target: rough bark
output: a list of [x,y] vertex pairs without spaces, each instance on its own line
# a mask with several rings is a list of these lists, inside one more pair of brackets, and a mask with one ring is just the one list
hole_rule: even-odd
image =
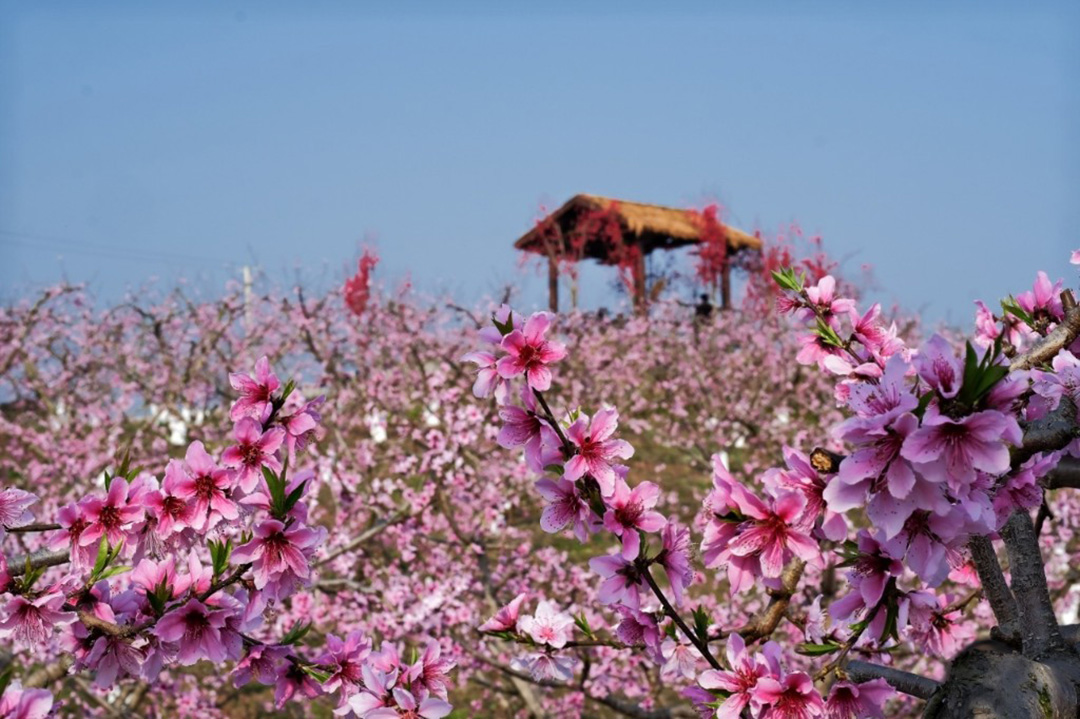
[[1075,719],[1077,715],[1077,684],[1080,679],[1080,658],[1070,648],[1038,661],[1026,658],[1006,643],[988,640],[974,643],[958,655],[950,668],[947,680],[927,704],[923,719]]

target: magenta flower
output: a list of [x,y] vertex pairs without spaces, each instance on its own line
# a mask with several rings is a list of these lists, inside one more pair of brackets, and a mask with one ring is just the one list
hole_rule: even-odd
[[79,503],[87,526],[81,533],[79,540],[80,545],[87,546],[94,545],[104,536],[111,546],[117,546],[132,532],[134,523],[141,521],[144,515],[144,509],[137,503],[130,503],[128,494],[129,486],[127,481],[119,477],[112,480],[106,497],[92,496]]
[[1016,295],[1016,302],[1022,309],[1035,319],[1059,321],[1064,317],[1063,305],[1060,297],[1063,281],[1059,279],[1056,283],[1051,283],[1045,271],[1039,271],[1032,289]]
[[153,632],[162,642],[178,643],[177,662],[184,666],[190,666],[203,659],[207,659],[213,662],[224,662],[228,654],[223,638],[223,633],[230,611],[222,609],[211,609],[197,599],[191,599],[183,606],[164,615],[154,627]]
[[607,409],[596,413],[590,422],[588,415],[583,415],[566,430],[566,436],[577,449],[577,453],[565,465],[565,478],[574,481],[588,474],[596,480],[603,496],[609,497],[615,492],[615,483],[617,476],[613,466],[614,459],[629,459],[634,453],[633,447],[625,440],[611,439],[618,426],[618,412],[614,409]]
[[806,497],[806,506],[803,518],[803,530],[813,530],[820,518],[819,528],[822,536],[832,541],[842,541],[847,535],[847,525],[843,515],[828,507],[823,496],[829,482],[811,465],[808,455],[789,447],[784,447],[783,451],[787,469],[769,469],[763,476],[763,481],[770,491],[798,491]]
[[332,669],[329,679],[322,684],[326,692],[334,692],[340,689],[349,694],[362,682],[362,665],[371,652],[371,643],[362,632],[357,630],[349,633],[344,640],[332,634],[328,634],[324,651],[317,660],[319,664]]
[[437,640],[429,641],[420,657],[408,669],[407,678],[413,691],[420,689],[424,690],[444,700],[448,699],[449,679],[449,672],[456,666],[456,662],[448,657],[442,657],[442,648]]
[[960,390],[963,380],[963,366],[946,339],[936,333],[921,349],[914,362],[918,375],[938,392],[940,396],[947,399],[955,397]]
[[196,505],[186,497],[177,496],[183,491],[187,477],[184,471],[182,463],[177,460],[170,460],[167,466],[160,490],[149,493],[144,503],[149,513],[156,521],[156,531],[159,537],[165,539],[175,534],[182,532],[194,523],[197,515]]
[[[335,714],[343,715],[351,712],[362,719],[387,717],[391,719],[395,719],[399,716],[396,709],[391,708],[396,704],[392,691],[396,683],[399,674],[397,670],[385,672],[375,668],[369,664],[364,664],[362,668],[362,682],[364,689],[348,698],[347,702],[335,710]],[[393,713],[385,713],[386,708]]]
[[603,519],[605,528],[621,538],[624,558],[631,560],[638,556],[640,549],[640,538],[639,531],[650,533],[657,532],[665,526],[666,520],[661,514],[652,510],[659,498],[660,490],[656,484],[647,481],[640,484],[633,490],[621,479],[616,479],[613,493],[607,500],[608,507]]
[[31,493],[15,488],[6,488],[0,492],[0,537],[3,537],[3,527],[14,527],[32,522],[34,518],[28,507],[37,502],[38,498]]
[[728,637],[726,652],[730,669],[726,671],[714,670],[707,670],[700,675],[698,682],[705,690],[726,692],[728,695],[716,710],[716,719],[739,719],[745,707],[758,704],[756,693],[759,684],[765,677],[780,676],[779,654],[780,648],[774,641],[767,642],[762,648],[762,656],[758,657],[747,651],[743,638],[737,634],[733,634]]
[[1037,453],[1005,478],[1004,483],[998,487],[993,499],[993,506],[997,519],[997,528],[1001,527],[1017,509],[1031,509],[1040,505],[1043,499],[1043,490],[1038,481],[1056,467],[1060,459],[1060,452]]
[[146,656],[144,649],[121,637],[101,636],[96,639],[91,650],[82,661],[95,671],[94,685],[104,689],[112,687],[118,679],[126,677],[140,677]]
[[230,417],[234,422],[249,416],[262,423],[268,419],[272,411],[272,395],[280,386],[279,378],[271,372],[267,356],[263,356],[256,363],[254,376],[237,373],[230,373],[229,378],[232,388],[240,392],[240,398],[235,401],[230,411]]
[[32,600],[22,596],[13,596],[3,607],[4,620],[0,622],[0,638],[10,638],[29,647],[46,643],[55,628],[73,623],[76,619],[76,613],[62,609],[66,599],[64,593],[54,591],[42,595]]
[[825,704],[824,715],[825,719],[884,719],[884,704],[896,691],[883,679],[878,678],[870,681],[857,684],[847,681],[839,681],[833,684]]
[[291,662],[283,662],[279,666],[275,689],[275,707],[280,710],[285,703],[298,694],[308,698],[314,698],[323,694],[321,685],[303,670],[298,664]]
[[641,644],[645,644],[655,655],[659,655],[661,631],[654,616],[645,612],[623,605],[615,605],[614,609],[621,616],[620,621],[615,630],[616,637],[625,644],[631,646]]
[[595,557],[589,561],[589,567],[604,579],[598,594],[598,599],[603,605],[620,604],[637,609],[640,603],[639,592],[643,580],[637,568],[632,562],[628,561],[620,554]]
[[1037,419],[1056,409],[1062,398],[1069,398],[1080,408],[1080,359],[1070,351],[1064,350],[1055,355],[1052,361],[1053,373],[1034,369],[1031,373],[1032,381],[1031,388],[1035,395],[1029,404],[1028,415],[1030,419]]
[[258,644],[249,648],[243,659],[237,663],[233,675],[235,688],[248,684],[254,679],[259,683],[266,686],[271,686],[275,684],[283,663],[286,662],[291,653],[288,647]]
[[900,559],[895,557],[865,530],[860,530],[857,539],[859,553],[847,575],[850,593],[829,605],[829,613],[832,619],[837,622],[847,621],[864,610],[875,607],[880,601],[890,580],[902,575],[904,566]]
[[256,526],[252,540],[236,548],[231,555],[236,563],[252,563],[255,588],[262,590],[270,586],[272,595],[277,595],[279,589],[291,589],[307,580],[310,574],[308,562],[316,547],[325,538],[326,530],[321,527],[316,530],[296,523],[288,527],[281,521],[274,519],[265,519]]
[[518,625],[521,631],[527,634],[538,644],[547,645],[556,649],[563,648],[572,637],[574,621],[571,616],[558,610],[557,606],[551,601],[545,600],[539,603],[534,614],[521,617]]
[[672,674],[683,680],[693,680],[698,674],[698,668],[701,662],[697,649],[689,644],[678,642],[672,639],[665,639],[660,646],[661,657],[664,661],[661,670],[662,674]]
[[71,554],[71,562],[74,569],[80,571],[92,565],[96,552],[94,548],[81,544],[80,540],[83,532],[89,525],[81,504],[69,504],[60,508],[57,514],[57,522],[62,527],[48,536],[47,543],[50,548],[56,550],[69,549]]
[[757,702],[770,707],[766,716],[770,719],[808,719],[821,716],[824,711],[824,703],[814,686],[810,676],[802,672],[796,672],[785,675],[782,680],[770,676],[761,678],[754,692],[754,697]]
[[233,521],[239,517],[237,505],[229,498],[233,484],[228,471],[217,467],[205,449],[201,442],[196,441],[189,446],[186,452],[182,475],[177,477],[175,485],[171,489],[175,497],[191,504],[193,508],[191,527],[199,531],[207,531],[217,525],[220,520]]
[[501,346],[508,354],[497,361],[497,372],[502,378],[510,379],[524,374],[529,387],[536,391],[547,391],[551,385],[552,375],[548,365],[563,359],[567,353],[565,347],[560,343],[546,340],[544,336],[549,328],[554,316],[547,312],[539,312],[531,315],[521,330],[515,329],[502,339]]
[[[851,299],[837,297],[835,278],[830,275],[825,275],[816,285],[807,287],[806,292],[809,301],[831,326],[837,327],[837,317],[855,312],[855,302]],[[813,322],[817,316],[811,307],[803,307],[797,311],[797,316],[804,322]]]
[[736,557],[757,557],[760,562],[762,576],[768,578],[780,577],[784,566],[794,555],[806,561],[812,561],[818,557],[818,545],[804,532],[799,529],[806,506],[806,496],[797,492],[786,492],[773,499],[771,508],[753,496],[749,495],[754,501],[749,505],[749,521],[743,523],[737,536],[730,541],[729,550]]
[[571,655],[561,655],[536,652],[513,659],[510,667],[517,671],[528,672],[535,681],[568,682],[573,678],[573,671],[577,661]]
[[582,542],[586,541],[589,529],[595,524],[595,518],[591,509],[574,482],[561,478],[557,479],[543,478],[536,482],[535,487],[538,492],[548,503],[543,509],[540,520],[540,526],[547,533],[558,533],[572,523],[575,536]]
[[975,479],[976,469],[994,476],[1007,472],[1010,464],[1008,444],[1019,445],[1023,439],[1020,427],[1013,417],[994,410],[984,410],[956,420],[943,414],[931,405],[923,420],[922,427],[911,434],[904,442],[901,453],[904,458],[919,464],[920,472],[930,481],[947,482],[954,491]]
[[668,579],[675,605],[681,604],[684,589],[688,588],[692,582],[694,576],[694,572],[690,565],[690,530],[669,521],[662,530],[662,549],[655,561],[662,566]]
[[441,719],[449,714],[452,710],[452,706],[442,699],[430,696],[419,699],[412,693],[400,687],[393,689],[393,696],[398,709],[389,709],[380,715],[379,710],[366,715],[364,719]]
[[49,691],[42,689],[23,689],[19,681],[15,680],[8,685],[0,698],[0,716],[4,719],[46,719],[53,715],[53,697]]
[[237,470],[236,481],[243,492],[249,493],[253,492],[262,478],[262,468],[266,467],[275,472],[279,472],[282,466],[275,454],[284,442],[285,430],[279,427],[270,428],[264,432],[259,422],[246,416],[235,424],[234,436],[239,444],[227,448],[222,456],[222,464]]
[[465,355],[460,359],[476,364],[478,368],[478,374],[473,386],[473,394],[478,398],[485,398],[494,395],[497,403],[502,404],[507,400],[509,386],[507,381],[499,375],[497,368],[498,359],[493,353],[485,351],[474,351]]
[[279,417],[278,421],[280,425],[286,432],[286,445],[289,451],[294,453],[304,451],[309,444],[318,438],[318,426],[321,420],[321,415],[318,410],[325,400],[323,395],[305,404],[301,409],[290,415]]
[[514,598],[510,603],[498,610],[494,617],[485,622],[478,627],[479,632],[493,632],[516,631],[519,619],[519,615],[521,606],[527,597],[526,593],[521,593]]

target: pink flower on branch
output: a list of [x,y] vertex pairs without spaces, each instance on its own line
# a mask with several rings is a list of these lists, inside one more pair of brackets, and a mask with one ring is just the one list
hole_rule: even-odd
[[238,421],[235,427],[234,434],[238,444],[227,448],[222,456],[222,464],[237,471],[236,481],[242,491],[246,493],[253,492],[262,478],[262,468],[265,467],[275,472],[279,472],[282,466],[275,454],[284,442],[285,430],[280,427],[273,427],[264,432],[260,423],[253,419],[245,417]]
[[271,594],[276,596],[281,588],[290,590],[307,581],[310,575],[309,560],[315,549],[325,538],[326,530],[321,527],[314,529],[295,523],[290,526],[276,519],[265,519],[256,526],[252,540],[236,548],[232,554],[232,559],[239,563],[251,563],[255,587],[260,590],[271,588]]
[[219,468],[206,451],[201,442],[195,441],[188,447],[182,467],[183,473],[177,479],[173,490],[177,498],[191,503],[193,510],[191,526],[198,531],[207,531],[217,525],[221,520],[232,521],[239,517],[238,507],[230,497],[234,483],[227,470]]
[[3,607],[3,619],[0,623],[0,638],[12,638],[15,642],[31,647],[47,642],[55,628],[73,623],[76,619],[76,613],[62,609],[67,597],[61,592],[51,591],[32,599],[21,596],[13,596]]
[[123,477],[117,477],[112,480],[106,497],[94,496],[83,500],[80,504],[87,526],[81,533],[79,540],[80,545],[85,546],[95,545],[103,536],[114,548],[126,539],[133,530],[135,524],[143,519],[144,509],[138,504],[129,502],[129,484]]
[[588,415],[581,415],[566,431],[566,436],[576,449],[576,454],[566,462],[564,476],[567,480],[574,481],[586,475],[593,477],[597,482],[603,496],[610,497],[614,493],[617,476],[613,464],[616,459],[627,459],[633,456],[634,449],[626,440],[611,439],[618,427],[618,412],[614,409],[600,410],[590,421]]
[[3,538],[3,528],[15,527],[32,522],[34,518],[28,507],[39,500],[36,496],[28,492],[15,488],[7,488],[0,491],[0,538]]
[[613,493],[607,500],[608,509],[603,518],[605,529],[622,538],[623,558],[631,560],[639,556],[640,546],[640,538],[639,531],[649,533],[657,532],[665,526],[666,520],[661,514],[653,510],[660,496],[660,488],[652,482],[643,482],[631,491],[624,480],[616,479]]
[[510,603],[498,610],[495,616],[482,624],[477,628],[481,632],[512,632],[517,630],[521,606],[527,597],[526,593],[521,593],[514,598]]
[[152,632],[162,641],[177,644],[177,662],[184,666],[189,666],[203,659],[218,663],[228,658],[223,635],[230,612],[224,609],[211,609],[197,599],[191,599],[183,606],[164,615],[157,623]]
[[235,422],[247,416],[264,423],[269,417],[273,409],[272,395],[280,386],[280,382],[276,375],[271,372],[267,356],[263,356],[256,363],[254,376],[237,373],[230,373],[229,378],[232,388],[240,393],[240,398],[233,403],[230,412],[230,418]]
[[574,621],[572,617],[565,613],[558,610],[557,605],[550,601],[544,600],[539,603],[534,614],[530,616],[525,616],[520,619],[518,624],[521,631],[530,636],[537,644],[549,646],[556,649],[563,648],[573,635]]
[[530,316],[522,329],[515,329],[503,338],[501,346],[508,354],[497,361],[497,373],[503,378],[510,379],[524,374],[529,387],[536,391],[547,391],[551,385],[552,376],[549,365],[564,358],[567,353],[565,347],[560,343],[545,339],[545,335],[549,328],[554,316],[547,312],[538,312]]

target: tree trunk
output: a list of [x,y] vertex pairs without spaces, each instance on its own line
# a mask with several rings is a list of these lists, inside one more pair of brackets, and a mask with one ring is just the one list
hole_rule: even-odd
[[923,715],[924,719],[1074,719],[1078,716],[1077,684],[1080,680],[1080,657],[1072,647],[1052,654],[1041,660],[1029,659],[1008,644],[992,639],[974,643],[961,652],[952,663],[947,680],[928,702]]

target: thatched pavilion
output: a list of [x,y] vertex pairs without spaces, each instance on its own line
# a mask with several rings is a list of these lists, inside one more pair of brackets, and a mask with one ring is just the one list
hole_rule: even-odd
[[[531,230],[515,242],[515,248],[548,257],[549,266],[549,304],[552,311],[558,311],[558,262],[567,260],[596,259],[602,264],[617,266],[632,273],[634,301],[638,311],[643,311],[647,303],[645,269],[645,256],[656,250],[668,250],[701,243],[710,229],[701,212],[582,194],[577,194],[541,221]],[[713,232],[718,229],[726,243],[726,258],[737,252],[761,250],[760,238],[732,227],[718,224],[713,220]],[[724,261],[720,276],[721,306],[727,309],[731,304],[730,262]]]

